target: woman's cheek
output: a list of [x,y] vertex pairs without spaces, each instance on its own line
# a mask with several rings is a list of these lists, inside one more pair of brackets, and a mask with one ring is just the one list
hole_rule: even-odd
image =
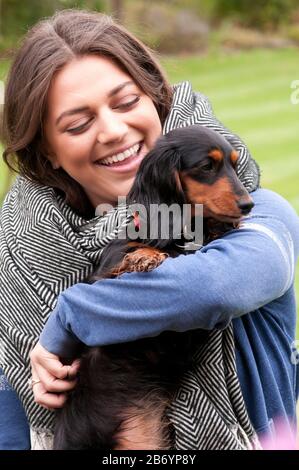
[[65,156],[69,155],[68,156],[74,160],[81,160],[86,155],[87,151],[91,149],[93,145],[93,138],[89,135],[80,134],[77,136],[71,136],[67,137],[61,141],[60,146],[60,153]]

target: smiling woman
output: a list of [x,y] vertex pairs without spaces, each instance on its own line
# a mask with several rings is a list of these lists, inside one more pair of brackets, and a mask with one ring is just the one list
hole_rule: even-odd
[[[30,422],[32,448],[51,448],[54,415],[48,409],[61,407],[75,385],[74,374],[79,370],[77,361],[65,366],[59,359],[63,357],[74,359],[79,338],[85,345],[122,343],[159,334],[166,330],[182,331],[199,328],[210,330],[208,347],[196,356],[194,366],[179,387],[168,415],[174,429],[174,447],[180,449],[247,449],[256,446],[256,432],[270,433],[277,414],[281,415],[291,429],[294,424],[296,392],[296,370],[289,360],[291,340],[294,336],[295,314],[293,265],[299,250],[299,233],[298,220],[289,205],[275,194],[259,189],[259,171],[243,142],[216,119],[208,99],[185,81],[172,87],[150,51],[127,31],[104,15],[67,9],[39,23],[27,35],[13,62],[7,81],[5,109],[5,158],[15,157],[20,175],[7,197],[1,213],[0,235],[1,337],[6,347],[5,375],[19,394]],[[194,124],[206,126],[223,135],[238,153],[236,174],[256,202],[251,219],[247,218],[241,230],[231,230],[224,238],[212,241],[195,254],[169,259],[152,273],[131,274],[89,285],[84,282],[101,261],[102,251],[129,221],[117,207],[103,217],[94,217],[95,206],[101,202],[116,204],[117,197],[128,192],[144,155],[152,148],[159,134]],[[32,377],[30,391],[25,385],[31,374],[28,360],[31,349]],[[1,416],[10,416],[7,404]],[[49,316],[39,344],[35,345]],[[143,434],[137,425],[136,439]],[[146,445],[150,445],[152,435],[147,436]]]
[[48,94],[46,115],[44,123],[44,131],[47,155],[54,169],[62,169],[80,184],[94,207],[104,202],[115,205],[119,196],[126,196],[131,187],[137,170],[146,153],[152,148],[162,129],[160,118],[152,100],[131,80],[129,75],[121,70],[113,61],[107,58],[90,55],[72,61],[56,74],[52,81]]
[[[81,40],[75,41],[71,31],[66,32],[67,47],[61,48],[60,32],[54,32],[49,42],[45,41],[43,36],[49,27],[46,21],[29,32],[23,46],[24,60],[20,58],[15,61],[10,71],[6,91],[6,119],[4,127],[6,146],[3,158],[7,161],[17,152],[18,172],[34,181],[54,188],[66,197],[66,201],[79,213],[92,215],[97,204],[104,200],[114,205],[118,195],[126,195],[140,162],[160,134],[171,105],[172,91],[159,65],[145,46],[120,26],[116,26],[108,16],[103,15],[98,26],[87,34],[83,25]],[[122,164],[111,163],[110,157],[119,159],[119,154],[131,149],[138,144],[134,157]],[[82,21],[96,23],[96,15],[81,12]],[[67,15],[75,17],[77,12],[69,10],[57,15],[58,21],[62,23]],[[26,90],[23,85],[26,79],[31,86]],[[21,119],[16,119],[16,112],[20,112]],[[19,66],[23,68],[22,73],[17,73]],[[36,68],[36,76],[30,76]],[[44,60],[38,60],[42,54]],[[13,126],[14,132],[9,132]]]

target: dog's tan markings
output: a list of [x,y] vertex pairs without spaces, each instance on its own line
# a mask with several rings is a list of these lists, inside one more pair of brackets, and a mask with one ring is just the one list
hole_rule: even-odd
[[217,162],[221,162],[223,160],[224,156],[223,152],[222,151],[218,149],[215,149],[210,152],[209,152],[208,156],[212,158]]
[[[120,264],[113,269],[112,276],[118,276],[125,273],[132,272],[145,272],[150,271],[154,269],[160,265],[169,255],[155,248],[146,246],[144,245],[143,247],[139,248],[133,252],[126,254]],[[138,245],[138,243],[130,242],[129,245],[131,246]],[[139,246],[143,246],[140,243]]]
[[236,164],[239,157],[239,153],[235,150],[233,150],[230,155],[231,162],[232,162],[234,166]]
[[203,204],[205,199],[206,199],[206,195],[209,190],[209,185],[205,184],[206,183],[201,183],[195,180],[187,174],[185,173],[181,173],[181,181],[184,188],[184,190],[186,194],[188,202],[192,203]]
[[142,248],[146,247],[147,249],[147,245],[144,244],[140,242],[132,241],[130,241],[126,244],[129,246],[133,248]]
[[226,215],[231,215],[236,216],[240,215],[239,209],[236,204],[237,196],[233,191],[231,184],[227,177],[222,177],[217,180],[213,186],[214,188],[213,194],[209,195],[212,199],[212,203],[216,206],[217,204],[217,212]]
[[188,201],[192,204],[203,204],[204,216],[212,216],[217,218],[217,215],[236,216],[240,216],[240,211],[236,203],[238,196],[234,193],[231,185],[227,177],[218,178],[211,186],[203,183],[199,183],[189,176],[185,175],[182,180],[186,193]]

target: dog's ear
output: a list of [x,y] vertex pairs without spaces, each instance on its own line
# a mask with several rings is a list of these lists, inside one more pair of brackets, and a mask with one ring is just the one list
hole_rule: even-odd
[[143,160],[137,173],[134,183],[128,196],[129,203],[137,202],[147,207],[151,204],[184,204],[185,198],[180,181],[179,172],[181,164],[181,157],[177,150],[168,146],[164,141],[161,145],[157,144],[147,155]]
[[[185,202],[185,197],[182,187],[179,174],[181,163],[181,156],[177,150],[162,142],[162,145],[156,145],[154,149],[148,153],[141,164],[134,183],[128,197],[130,204],[143,205],[140,217],[141,227],[146,228],[146,236],[144,232],[140,233],[141,240],[146,243],[159,248],[164,248],[170,240],[177,237],[181,232],[181,215],[174,215],[173,210],[178,212]],[[169,214],[164,212],[166,206],[170,209]],[[150,229],[151,233],[147,233]]]

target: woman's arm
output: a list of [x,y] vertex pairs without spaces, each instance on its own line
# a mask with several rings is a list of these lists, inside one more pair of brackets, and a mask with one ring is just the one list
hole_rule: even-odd
[[54,408],[62,406],[66,399],[65,391],[74,387],[74,381],[64,380],[72,377],[78,369],[78,362],[64,367],[57,356],[69,356],[75,351],[79,339],[88,344],[106,344],[132,340],[157,334],[164,330],[181,331],[194,328],[224,327],[232,318],[250,312],[282,295],[293,282],[295,261],[299,250],[299,225],[298,216],[286,201],[270,191],[259,190],[252,194],[256,204],[251,217],[246,219],[247,228],[230,232],[220,240],[216,240],[194,255],[167,260],[156,270],[150,273],[125,275],[118,279],[101,281],[92,285],[79,284],[68,289],[60,296],[57,306],[47,323],[41,336],[41,342],[31,352],[32,375],[42,380],[32,388],[36,401],[43,406]]
[[165,330],[183,331],[196,328],[210,329],[215,328],[224,328],[233,318],[255,310],[281,296],[293,283],[295,259],[299,248],[299,224],[297,215],[286,201],[276,194],[266,190],[259,190],[252,194],[256,205],[251,216],[244,220],[244,228],[230,232],[222,238],[214,241],[195,254],[166,260],[160,267],[149,273],[126,274],[117,279],[100,281],[92,285],[78,284],[66,290],[59,298],[58,303],[44,329],[40,339],[42,346],[52,353],[68,357],[80,340],[88,345],[102,345],[130,341],[149,336],[155,336]]

